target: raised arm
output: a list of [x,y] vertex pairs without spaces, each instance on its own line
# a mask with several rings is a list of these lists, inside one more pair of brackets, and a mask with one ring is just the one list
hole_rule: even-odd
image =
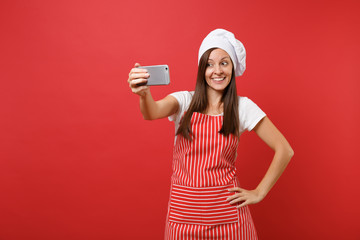
[[149,74],[146,69],[137,68],[141,65],[136,63],[134,67],[130,70],[129,76],[128,83],[129,81],[129,86],[132,90],[132,92],[140,96],[140,109],[144,119],[147,120],[151,120],[163,118],[170,116],[178,111],[179,105],[176,99],[170,95],[167,96],[161,100],[155,101],[152,96],[150,91],[150,87],[145,85],[149,76]]

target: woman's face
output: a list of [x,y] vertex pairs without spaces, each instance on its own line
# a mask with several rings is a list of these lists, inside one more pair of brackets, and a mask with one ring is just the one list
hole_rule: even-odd
[[208,85],[208,90],[211,89],[218,91],[223,91],[227,87],[231,80],[232,74],[233,65],[230,57],[227,52],[218,48],[213,50],[210,54],[208,61],[207,66],[205,73],[205,79]]

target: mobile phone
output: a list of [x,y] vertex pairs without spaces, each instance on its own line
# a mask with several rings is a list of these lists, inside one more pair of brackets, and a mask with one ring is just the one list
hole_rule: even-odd
[[150,66],[140,66],[139,68],[147,69],[147,70],[150,75],[148,79],[146,85],[150,86],[155,85],[169,85],[170,83],[169,69],[168,65],[154,65]]

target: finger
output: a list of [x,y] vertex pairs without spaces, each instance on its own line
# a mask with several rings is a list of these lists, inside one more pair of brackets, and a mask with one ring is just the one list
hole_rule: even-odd
[[132,88],[136,88],[147,83],[147,79],[141,78],[140,79],[132,80],[130,81],[129,86]]
[[248,200],[244,197],[240,197],[230,202],[230,204],[233,204],[245,201],[246,201]]
[[[150,77],[149,76],[142,74],[138,75],[133,75],[129,77],[127,81],[129,82],[127,83],[130,83],[134,81],[141,80],[141,81],[145,80],[148,81],[146,80]],[[136,77],[133,77],[134,76]]]
[[132,88],[136,88],[140,86],[146,85],[147,81],[147,79],[135,79],[137,80],[133,80],[129,82],[129,87]]
[[132,91],[134,92],[132,93],[139,94],[142,92],[143,92],[149,88],[149,86],[141,86],[135,89],[135,87]]
[[245,201],[242,203],[235,207],[239,208],[243,207],[249,204],[248,201]]
[[142,82],[135,85],[137,86],[145,86],[147,84],[147,80],[146,82]]
[[141,65],[139,63],[135,63],[134,68],[140,67]]
[[139,68],[132,68],[128,75],[129,75],[129,78],[131,78],[131,76],[135,73],[140,73],[145,74],[143,73],[148,73],[147,69]]
[[237,193],[231,196],[226,199],[228,201],[230,201],[239,197],[243,197],[244,195],[241,193]]
[[148,70],[144,68],[132,68],[130,72],[130,74],[133,73],[141,73],[148,72]]
[[146,72],[140,72],[142,73],[137,72],[139,73],[132,73],[129,75],[129,79],[132,80],[140,78],[145,78],[145,79],[149,78],[150,74]]
[[235,195],[232,196],[227,198],[226,201],[230,201],[238,197]]
[[227,190],[230,192],[240,192],[244,189],[242,189],[238,187],[234,187],[236,188],[231,188]]

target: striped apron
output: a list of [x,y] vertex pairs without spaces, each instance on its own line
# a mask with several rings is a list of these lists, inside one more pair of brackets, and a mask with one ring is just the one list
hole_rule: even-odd
[[235,175],[236,171],[235,164],[239,139],[232,134],[226,137],[219,133],[223,120],[223,116],[212,116],[194,112],[191,119],[192,141],[187,140],[180,135],[176,137],[173,155],[173,171],[165,234],[165,239],[219,239],[223,240],[228,239],[257,239],[257,234],[250,213],[248,206],[243,207],[239,209],[234,205],[230,205],[226,199],[235,193],[229,193],[227,189],[239,186]]

